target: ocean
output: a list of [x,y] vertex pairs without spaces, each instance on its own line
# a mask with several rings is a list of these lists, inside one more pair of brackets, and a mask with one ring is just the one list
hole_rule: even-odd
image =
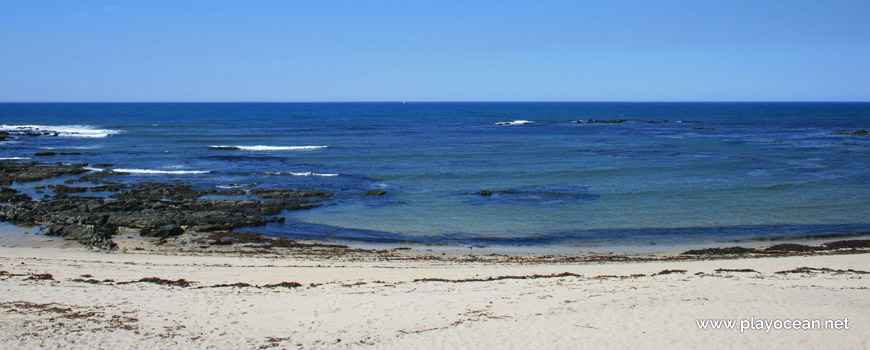
[[[414,243],[489,246],[581,246],[621,245],[644,246],[800,238],[822,235],[850,236],[870,228],[870,136],[834,134],[870,127],[870,103],[394,103],[0,103],[0,129],[48,131],[59,135],[21,138],[0,144],[0,159],[19,161],[42,161],[92,164],[92,170],[123,173],[111,180],[130,183],[181,180],[201,189],[250,188],[320,189],[335,197],[313,210],[284,212],[285,222],[244,229],[287,238],[358,243]],[[33,186],[61,183],[66,177],[12,186],[34,196]],[[365,196],[371,190],[384,190],[384,196]],[[56,156],[36,157],[37,152],[57,152]]]

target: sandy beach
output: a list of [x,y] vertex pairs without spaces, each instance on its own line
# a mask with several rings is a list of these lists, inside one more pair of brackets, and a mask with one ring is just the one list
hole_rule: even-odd
[[[3,348],[131,348],[154,349],[186,348],[243,349],[274,348],[362,348],[385,349],[430,348],[628,348],[867,348],[869,340],[870,302],[868,298],[870,255],[860,254],[672,261],[593,263],[497,263],[458,258],[441,260],[340,257],[311,259],[296,256],[143,251],[106,253],[77,247],[0,247],[0,342]],[[801,320],[840,321],[840,329],[738,329],[750,323]],[[699,320],[735,319],[736,329],[699,329]]]
[[558,1],[371,2],[339,1],[0,1],[0,350],[59,349],[398,349],[704,349],[870,349],[870,64],[870,1]]

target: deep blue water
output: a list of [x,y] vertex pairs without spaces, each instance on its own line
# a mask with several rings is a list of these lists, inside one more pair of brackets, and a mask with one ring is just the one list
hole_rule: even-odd
[[[183,180],[201,188],[226,188],[233,184],[256,184],[256,189],[273,187],[326,190],[337,197],[319,209],[286,213],[287,222],[251,230],[288,237],[324,240],[409,241],[458,244],[521,245],[669,244],[842,233],[870,230],[870,137],[831,134],[870,127],[870,103],[301,103],[131,104],[0,104],[0,122],[5,128],[32,125],[72,134],[55,137],[23,138],[0,145],[0,157],[72,162],[111,163],[105,170],[135,171],[115,179],[130,182]],[[34,159],[33,153],[48,150],[83,154]],[[618,124],[564,123],[577,119],[628,120]],[[508,192],[485,197],[473,194],[484,189]],[[364,191],[386,189],[386,196],[366,197]],[[249,149],[224,149],[210,146],[269,146]],[[532,123],[496,126],[496,122],[526,120]],[[16,186],[26,191],[33,184]]]

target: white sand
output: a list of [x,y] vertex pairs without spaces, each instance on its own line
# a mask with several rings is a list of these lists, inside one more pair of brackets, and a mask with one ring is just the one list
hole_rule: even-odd
[[[259,348],[490,349],[611,348],[869,348],[870,340],[870,275],[851,273],[774,274],[803,266],[870,271],[869,254],[679,262],[538,265],[430,262],[424,261],[390,262],[310,261],[286,258],[99,253],[77,248],[0,248],[0,270],[24,276],[0,276],[0,349],[58,348],[157,349],[178,348],[254,349]],[[698,330],[696,319],[840,319],[849,318],[849,330],[706,330]],[[118,282],[154,277],[195,281],[189,288],[142,283],[122,284],[92,284],[70,281],[85,274]],[[582,276],[467,282],[413,282],[421,278],[463,279],[510,275],[557,274],[567,272]],[[240,282],[262,285],[286,281],[303,283],[299,288],[196,288],[215,284]],[[717,268],[752,269],[760,272],[715,273]],[[664,269],[686,269],[687,273],[648,276]],[[51,273],[54,280],[31,280],[29,274]],[[625,275],[645,274],[637,278],[593,278],[600,275]]]

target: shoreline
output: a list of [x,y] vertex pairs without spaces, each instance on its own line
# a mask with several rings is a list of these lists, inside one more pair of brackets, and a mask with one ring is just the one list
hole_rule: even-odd
[[[385,243],[361,241],[352,241],[292,240],[304,244],[338,245],[357,250],[374,251],[406,250],[421,253],[456,253],[516,255],[573,255],[616,254],[630,256],[648,256],[661,257],[676,256],[685,251],[734,246],[757,249],[783,244],[818,245],[831,242],[861,240],[870,240],[870,232],[849,232],[820,235],[800,236],[795,237],[781,236],[774,239],[743,239],[727,241],[706,241],[702,240],[681,244],[659,244],[649,245],[627,244],[603,244],[497,245],[479,246],[475,245],[433,244],[414,242]],[[43,234],[40,226],[24,227],[0,220],[0,246],[42,247],[47,246],[58,246],[69,247],[77,245],[74,240]],[[164,244],[167,240],[175,242],[189,240],[202,239],[197,232],[173,237],[157,238],[140,236],[133,231],[128,231],[112,237],[118,239],[123,239],[126,243],[122,249],[134,249],[138,243],[151,247]],[[236,232],[230,231],[225,234],[253,234],[268,240],[290,240],[286,238],[246,231]]]
[[50,236],[39,233],[38,227],[25,228],[4,223],[0,228],[0,247],[80,249],[108,254],[152,254],[206,256],[234,256],[280,258],[302,258],[320,261],[341,260],[363,261],[368,260],[421,260],[467,262],[546,264],[573,263],[717,260],[776,257],[870,254],[870,239],[866,236],[852,236],[847,240],[823,239],[729,242],[734,244],[694,243],[676,246],[616,246],[594,247],[544,246],[523,247],[499,246],[483,247],[415,244],[378,244],[356,243],[341,244],[321,241],[299,241],[248,232],[187,233],[172,237],[142,237],[137,230],[128,230],[114,235],[115,249],[82,246],[70,238]]

